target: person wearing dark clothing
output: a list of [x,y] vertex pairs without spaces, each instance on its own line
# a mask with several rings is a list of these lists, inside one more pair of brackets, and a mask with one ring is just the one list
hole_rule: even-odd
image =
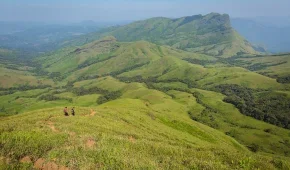
[[71,113],[74,117],[75,115],[75,113],[74,106],[71,110]]
[[66,106],[64,109],[64,114],[65,116],[69,116],[68,111]]

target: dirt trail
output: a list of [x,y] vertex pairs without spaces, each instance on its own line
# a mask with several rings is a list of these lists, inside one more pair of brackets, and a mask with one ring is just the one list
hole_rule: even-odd
[[39,170],[68,170],[70,169],[64,166],[60,166],[58,165],[54,162],[44,162],[46,161],[42,158],[40,158],[34,163],[34,167],[32,168]]
[[97,113],[95,111],[91,109],[90,111],[90,113],[91,111],[90,116],[93,116]]
[[76,133],[74,132],[68,132],[68,133],[71,137],[76,136]]
[[[61,132],[62,132],[62,131],[56,128],[54,124],[54,122],[53,122],[49,119],[54,117],[50,117],[50,118],[44,121],[41,122],[43,123],[48,127],[54,132],[56,133]],[[76,136],[76,133],[72,131],[66,131],[64,132],[68,134],[72,137]],[[62,117],[60,116],[54,116],[57,117]]]
[[34,164],[34,168],[37,169],[42,169],[43,166],[45,161],[43,158],[39,158]]
[[20,161],[22,163],[31,163],[32,162],[30,157],[28,156],[23,157]]
[[59,169],[57,164],[53,162],[49,162],[45,164],[44,163],[43,170],[58,170]]
[[131,143],[135,143],[136,141],[136,140],[133,136],[129,136],[129,140]]
[[59,130],[55,128],[54,123],[50,121],[47,121],[47,124],[50,129],[54,132],[59,132]]
[[86,141],[86,146],[90,148],[94,147],[96,142],[91,138]]

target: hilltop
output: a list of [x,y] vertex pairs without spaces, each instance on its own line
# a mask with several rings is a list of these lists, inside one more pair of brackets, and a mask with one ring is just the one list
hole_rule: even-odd
[[67,43],[72,44],[78,44],[90,42],[105,36],[111,35],[115,37],[120,41],[124,41],[129,42],[133,41],[144,40],[161,45],[167,45],[176,48],[192,52],[196,52],[221,57],[230,57],[240,53],[250,53],[254,54],[258,53],[252,45],[242,37],[231,27],[229,15],[223,14],[212,13],[207,15],[197,15],[173,19],[161,17],[148,19],[146,20],[134,22],[130,24],[118,27],[113,27],[101,30],[78,39]]

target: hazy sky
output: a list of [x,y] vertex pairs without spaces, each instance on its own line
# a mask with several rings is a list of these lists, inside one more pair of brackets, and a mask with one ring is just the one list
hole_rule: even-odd
[[244,17],[267,16],[290,16],[290,0],[166,0],[88,0],[0,0],[0,21],[31,21],[54,22],[77,22],[85,20],[104,21],[123,21],[143,19],[157,16],[172,17],[178,17],[199,14],[206,14],[212,12],[227,13],[234,17]]

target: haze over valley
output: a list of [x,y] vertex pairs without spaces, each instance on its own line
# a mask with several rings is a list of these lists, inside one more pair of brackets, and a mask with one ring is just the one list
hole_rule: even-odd
[[237,1],[222,0],[218,3],[210,0],[202,1],[125,1],[111,0],[107,2],[96,1],[48,1],[40,2],[32,0],[25,2],[17,1],[0,2],[0,62],[0,169],[149,169],[290,169],[290,42],[288,1],[281,0],[272,5],[269,0]]

